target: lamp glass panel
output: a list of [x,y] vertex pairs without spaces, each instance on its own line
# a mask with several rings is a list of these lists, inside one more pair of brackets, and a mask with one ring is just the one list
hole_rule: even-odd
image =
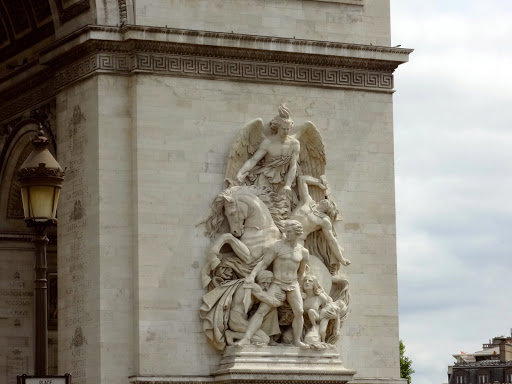
[[56,214],[58,202],[59,197],[60,193],[60,188],[54,188],[54,198],[53,203],[52,218],[56,218]]
[[44,221],[52,218],[53,209],[54,193],[54,187],[50,186],[31,186],[29,195],[30,201],[30,217],[34,219]]
[[29,218],[29,208],[28,210],[29,204],[29,200],[27,187],[23,187],[21,188],[22,200],[24,215],[25,218]]

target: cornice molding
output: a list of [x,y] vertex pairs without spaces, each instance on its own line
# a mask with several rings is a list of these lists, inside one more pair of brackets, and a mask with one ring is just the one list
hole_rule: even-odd
[[88,26],[62,39],[40,52],[38,68],[32,66],[30,76],[24,73],[4,79],[0,97],[3,107],[0,111],[0,123],[31,107],[53,97],[63,88],[86,77],[99,73],[112,73],[124,75],[143,73],[173,76],[284,84],[306,86],[351,89],[392,93],[393,89],[393,71],[402,63],[406,62],[412,50],[396,48],[272,37],[126,25],[122,27]]
[[[132,40],[153,41],[196,44],[200,45],[229,46],[240,48],[257,49],[272,51],[317,54],[331,54],[337,56],[353,56],[357,53],[366,52],[368,56],[361,56],[365,58],[385,59],[374,54],[390,55],[397,65],[406,62],[409,54],[414,51],[411,49],[326,41],[289,38],[272,36],[250,35],[244,34],[197,30],[193,30],[134,25],[126,25],[118,27],[90,25],[80,29],[64,38],[52,44],[41,52],[41,56],[49,55],[53,52],[59,54],[58,47],[67,49],[66,44],[78,39],[82,41],[88,39],[122,41]],[[348,54],[349,50],[353,53]]]

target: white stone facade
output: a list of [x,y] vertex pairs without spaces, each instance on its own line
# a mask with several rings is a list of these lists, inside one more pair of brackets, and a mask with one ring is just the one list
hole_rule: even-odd
[[[314,1],[310,0],[222,0],[111,1],[92,3],[76,20],[77,27],[90,18],[103,27],[88,26],[63,41],[49,37],[44,51],[30,53],[49,66],[47,79],[37,74],[44,67],[33,67],[9,77],[2,86],[2,127],[37,107],[54,99],[55,111],[49,130],[56,136],[56,157],[67,173],[60,200],[58,234],[56,238],[58,284],[58,373],[72,373],[73,383],[184,382],[210,382],[222,356],[207,343],[197,311],[204,293],[199,274],[205,260],[205,249],[209,241],[198,224],[206,217],[211,200],[222,188],[228,148],[244,123],[260,116],[265,122],[274,117],[278,104],[287,103],[295,122],[315,121],[326,148],[326,174],[343,219],[335,226],[351,265],[343,268],[351,283],[351,308],[338,346],[344,366],[357,371],[355,382],[399,382],[397,281],[396,268],[392,95],[392,72],[411,51],[389,48],[389,0]],[[25,289],[31,288],[28,233],[21,222],[8,219],[1,227],[5,241],[0,239],[0,254],[2,289],[17,269],[24,271]],[[7,188],[17,156],[1,158],[2,204],[7,205]],[[0,348],[0,383],[11,383],[6,375],[14,361],[11,348]],[[72,20],[56,28],[56,37],[69,36]],[[0,143],[17,148],[18,155],[28,139],[16,146],[9,143],[13,130]],[[29,313],[22,335],[30,346]],[[20,261],[7,266],[14,246]],[[14,243],[6,234],[14,233],[25,238]],[[1,310],[13,310],[6,301]]]

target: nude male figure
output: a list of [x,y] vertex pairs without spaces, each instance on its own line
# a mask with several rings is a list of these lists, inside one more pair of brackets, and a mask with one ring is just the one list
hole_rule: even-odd
[[[235,293],[232,300],[228,324],[230,329],[225,332],[227,344],[233,345],[235,339],[242,339],[249,325],[248,315],[244,309],[244,299],[246,287],[240,287]],[[253,283],[251,290],[250,308],[257,302],[265,303],[273,309],[283,304],[285,297],[284,293],[278,292],[272,297],[268,292],[273,280],[273,272],[265,270],[258,273],[256,277],[256,284]],[[252,343],[268,345],[271,336],[276,335],[280,333],[277,317],[277,313],[271,318],[266,318],[262,324],[269,323],[257,330],[251,338]]]
[[[294,345],[303,348],[309,348],[308,344],[303,343],[301,339],[304,322],[303,317],[303,302],[299,282],[304,276],[305,269],[306,265],[309,261],[309,251],[298,243],[298,239],[302,232],[302,227],[300,223],[294,220],[289,220],[285,222],[284,231],[284,238],[274,243],[268,250],[263,257],[262,261],[257,264],[249,276],[246,277],[246,284],[252,284],[256,275],[273,263],[274,280],[268,291],[268,295],[274,295],[279,292],[283,292],[286,296],[286,301],[291,306],[294,318],[292,323],[293,337]],[[235,345],[247,345],[256,331],[260,328],[264,317],[272,307],[265,303],[261,303],[257,311],[249,321],[248,327],[244,337]]]
[[305,240],[309,234],[318,230],[322,230],[330,250],[335,259],[329,260],[331,273],[335,274],[340,264],[348,266],[351,262],[343,257],[343,249],[338,242],[333,229],[333,225],[338,214],[338,210],[333,202],[327,199],[324,199],[317,203],[309,194],[308,185],[313,185],[325,190],[325,186],[319,179],[309,176],[298,176],[297,181],[299,196],[299,203],[290,216],[291,219],[299,221],[303,227],[303,233],[299,238],[299,242],[302,246]]
[[[248,159],[238,172],[236,178],[239,183],[243,183],[244,180],[251,172],[256,179],[255,185],[268,186],[276,193],[280,193],[290,196],[292,192],[291,188],[296,176],[298,158],[300,150],[300,144],[298,140],[288,135],[290,130],[293,126],[293,122],[289,116],[290,111],[282,104],[279,109],[280,114],[273,119],[270,123],[270,127],[272,132],[271,136],[264,138],[259,148],[249,160]],[[264,158],[264,165],[257,166],[258,162]]]

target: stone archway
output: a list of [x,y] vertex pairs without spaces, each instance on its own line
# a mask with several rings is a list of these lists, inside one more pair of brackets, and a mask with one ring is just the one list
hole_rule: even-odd
[[[94,0],[38,0],[22,1],[0,0],[0,62],[7,61],[30,49],[35,46],[47,45],[73,30],[89,24],[112,25],[122,25],[127,24],[129,11],[127,3],[131,0],[98,1]],[[8,63],[8,69],[12,70],[27,64],[31,61],[30,52]],[[49,43],[41,43],[45,41]]]
[[[47,136],[52,140],[53,136],[50,122],[43,119],[27,118],[21,117],[12,125],[7,124],[3,127],[4,133],[7,133],[7,138],[4,142],[3,147],[0,147],[0,217],[6,218],[0,225],[0,230],[19,231],[26,232],[26,227],[23,218],[20,190],[16,175],[18,169],[32,151],[31,140],[41,125]],[[51,149],[55,157],[56,149],[54,139]]]

